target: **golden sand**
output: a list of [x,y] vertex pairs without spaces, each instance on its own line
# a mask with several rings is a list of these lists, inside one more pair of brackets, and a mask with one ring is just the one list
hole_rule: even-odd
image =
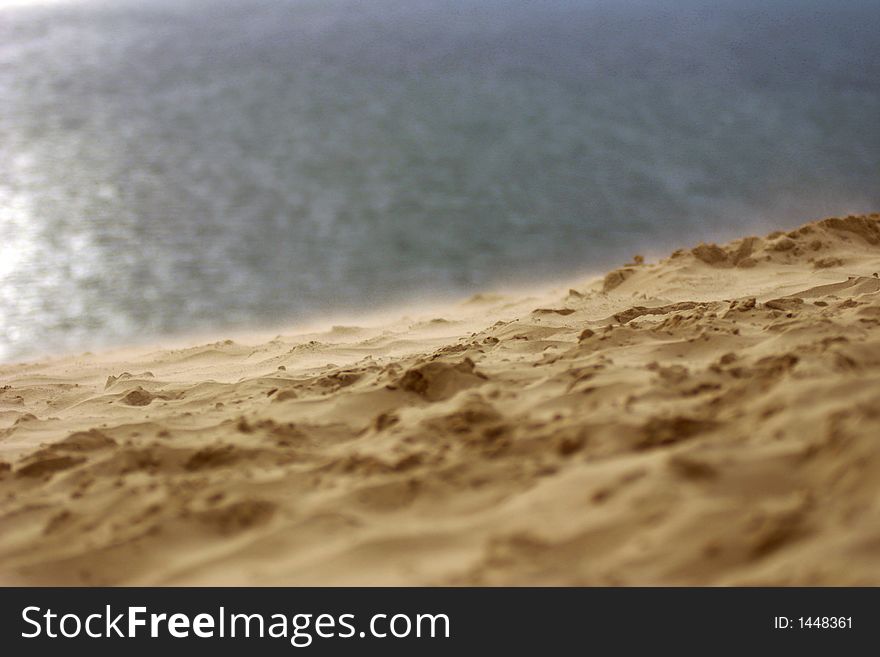
[[880,584],[880,215],[821,220],[793,231],[680,251],[655,265],[636,261],[597,280],[581,280],[541,295],[484,295],[424,318],[280,337],[255,346],[227,341],[180,350],[118,351],[0,367],[0,582],[7,584],[495,585],[809,585]]

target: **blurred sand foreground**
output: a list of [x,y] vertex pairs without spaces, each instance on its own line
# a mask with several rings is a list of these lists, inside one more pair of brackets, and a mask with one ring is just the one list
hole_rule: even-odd
[[256,347],[227,341],[180,350],[78,356],[0,368],[0,582],[7,584],[196,584],[437,585],[880,584],[880,278],[880,215],[818,221],[790,232],[679,251],[657,264],[633,263],[606,276],[540,297],[479,296],[422,321],[404,320],[376,328],[339,327],[322,334],[282,336]]

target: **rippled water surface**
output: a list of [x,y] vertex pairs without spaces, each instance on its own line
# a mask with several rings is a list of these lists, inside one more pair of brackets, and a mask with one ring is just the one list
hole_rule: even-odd
[[835,214],[880,209],[880,2],[848,0],[706,1],[682,0],[89,0],[0,2],[0,360],[197,331],[270,326],[570,272],[601,269],[633,254]]

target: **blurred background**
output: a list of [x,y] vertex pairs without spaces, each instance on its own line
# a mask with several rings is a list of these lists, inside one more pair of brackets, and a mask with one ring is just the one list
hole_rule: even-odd
[[388,305],[464,294],[476,289],[605,269],[638,252],[658,255],[684,244],[793,225],[826,215],[880,210],[880,2],[865,0],[0,0],[0,361],[209,330],[279,326]]

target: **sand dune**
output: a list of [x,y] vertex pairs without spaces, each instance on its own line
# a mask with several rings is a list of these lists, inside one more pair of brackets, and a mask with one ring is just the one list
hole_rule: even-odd
[[433,315],[370,327],[346,326],[316,334],[284,336],[254,346],[228,340],[181,350],[110,352],[0,367],[0,581],[7,584],[164,584],[697,585],[880,585],[880,215],[828,219],[785,233],[678,251],[656,265],[635,261],[605,276],[526,298],[486,294]]

